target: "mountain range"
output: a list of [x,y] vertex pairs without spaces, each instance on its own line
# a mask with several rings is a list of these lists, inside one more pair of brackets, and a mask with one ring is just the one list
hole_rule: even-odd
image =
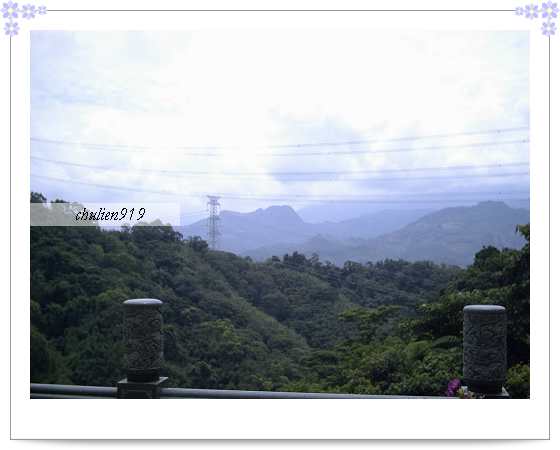
[[[395,230],[425,215],[428,210],[387,210],[337,222],[306,223],[290,206],[272,206],[265,209],[258,209],[252,212],[244,213],[224,210],[220,214],[219,226],[220,232],[219,249],[241,254],[269,246],[274,246],[279,244],[297,247],[305,242],[318,236],[324,236],[334,241],[350,237],[367,239],[376,237]],[[190,225],[178,228],[184,237],[193,236],[207,237],[207,220],[203,219]]]
[[[524,241],[516,232],[516,225],[529,223],[529,210],[521,208],[512,208],[503,202],[485,201],[473,206],[450,207],[435,211],[417,210],[388,210],[338,222],[307,223],[290,206],[274,206],[248,213],[224,211],[220,215],[220,249],[251,257],[256,260],[263,260],[272,256],[281,256],[296,251],[308,255],[317,254],[321,259],[341,266],[346,261],[366,262],[388,259],[402,259],[411,261],[430,260],[439,263],[464,266],[471,264],[475,253],[483,246],[490,245],[500,248],[520,248]],[[179,230],[185,236],[206,236],[206,221],[202,220]]]

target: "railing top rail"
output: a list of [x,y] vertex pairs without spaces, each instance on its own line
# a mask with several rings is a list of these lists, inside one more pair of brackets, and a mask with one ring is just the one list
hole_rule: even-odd
[[[110,398],[116,398],[117,394],[117,387],[86,386],[72,385],[50,384],[31,383],[30,391],[32,395],[51,396],[55,395],[64,396],[81,396],[89,398],[93,397]],[[35,397],[38,398],[48,398],[46,397]]]
[[206,389],[161,388],[161,398],[208,398],[249,399],[385,399],[414,398],[421,399],[432,398],[443,399],[448,397],[403,396],[395,395],[376,395],[354,394],[328,393],[292,392],[272,391],[229,390]]
[[[188,398],[211,399],[448,399],[448,397],[410,396],[376,395],[343,394],[329,393],[286,392],[270,391],[230,390],[207,389],[161,388],[160,398]],[[80,386],[76,385],[43,384],[31,383],[31,398],[117,398],[117,388],[113,387]]]

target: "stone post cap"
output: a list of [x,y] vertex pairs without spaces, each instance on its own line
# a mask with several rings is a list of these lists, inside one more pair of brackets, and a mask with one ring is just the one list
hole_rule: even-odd
[[154,299],[147,298],[143,299],[132,299],[124,301],[123,304],[126,306],[148,307],[152,307],[159,306],[163,304],[163,302],[157,299]]
[[477,312],[482,313],[493,314],[491,313],[498,314],[505,313],[506,310],[505,307],[497,305],[468,305],[463,308],[463,311],[467,313],[470,312]]

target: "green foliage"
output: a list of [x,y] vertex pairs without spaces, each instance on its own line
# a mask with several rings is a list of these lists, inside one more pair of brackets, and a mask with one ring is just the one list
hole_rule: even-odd
[[[396,320],[389,319],[399,310],[394,305],[375,308],[351,308],[340,315],[342,319],[357,325],[357,331],[346,341],[338,344],[327,353],[315,351],[305,361],[307,370],[305,380],[289,384],[289,388],[303,391],[310,390],[382,394],[442,395],[450,379],[462,377],[462,309],[467,304],[503,304],[508,310],[508,359],[510,366],[506,387],[514,398],[528,398],[529,391],[529,225],[517,227],[528,243],[520,250],[484,248],[477,254],[473,265],[457,274],[435,298],[427,296],[425,302],[417,304],[415,313],[410,317],[403,313],[405,304],[401,306]],[[364,270],[364,266],[348,264],[342,269],[349,273],[358,273]],[[362,279],[353,282],[353,289],[359,289]],[[394,272],[393,279],[401,273]],[[385,262],[386,266],[397,262]]]
[[447,287],[436,302],[420,305],[420,317],[407,324],[415,334],[436,338],[444,336],[460,336],[462,332],[462,308],[469,304],[497,304],[506,307],[508,316],[508,364],[529,363],[530,306],[529,297],[529,226],[517,227],[527,240],[527,244],[520,250],[505,249],[500,251],[493,247],[486,247],[476,254],[474,264],[468,268]]
[[[463,305],[474,303],[499,303],[507,307],[509,316],[509,356],[512,367],[508,375],[508,388],[519,398],[529,394],[529,243],[520,250],[482,249],[467,270],[425,262],[387,261],[365,265],[349,262],[340,267],[297,253],[259,263],[228,253],[209,250],[206,242],[199,238],[184,239],[168,225],[124,227],[119,231],[103,231],[97,227],[31,227],[31,381],[113,386],[124,374],[124,349],[122,335],[122,303],[125,299],[146,297],[163,299],[165,372],[174,387],[346,392],[380,394],[442,395],[449,380],[462,374],[461,331]],[[41,194],[32,193],[32,200],[47,203]],[[528,241],[529,226],[518,228]]]
[[530,394],[530,370],[528,364],[519,364],[509,368],[507,375],[506,388],[511,396],[514,398],[529,398]]
[[192,236],[188,238],[187,243],[189,247],[195,251],[200,252],[202,253],[207,251],[209,247],[206,241],[205,241],[201,238],[198,236]]

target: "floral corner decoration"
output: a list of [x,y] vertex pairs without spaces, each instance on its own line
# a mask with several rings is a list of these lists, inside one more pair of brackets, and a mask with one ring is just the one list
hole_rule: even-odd
[[37,6],[30,4],[25,4],[20,7],[17,2],[10,1],[3,3],[1,10],[2,17],[8,21],[4,25],[4,29],[5,35],[12,37],[18,34],[20,29],[19,24],[17,20],[21,17],[23,19],[29,20],[34,18],[38,15],[44,15],[48,12],[46,6]]
[[531,20],[540,18],[544,20],[541,27],[542,34],[549,37],[555,34],[557,29],[554,21],[558,16],[559,11],[558,4],[551,1],[543,2],[541,7],[535,4],[526,5],[525,7],[517,7],[515,11],[516,15],[525,17]]
[[[47,8],[44,6],[37,6],[30,4],[25,4],[20,7],[18,3],[11,1],[3,3],[1,11],[3,18],[8,20],[4,26],[5,34],[11,37],[17,35],[20,29],[17,20],[21,16],[22,19],[31,19],[36,17],[36,15],[43,15],[47,13]],[[556,24],[553,19],[557,18],[559,11],[558,4],[551,1],[547,1],[542,3],[541,7],[535,4],[530,4],[523,7],[517,7],[515,10],[516,15],[525,17],[531,20],[540,18],[545,19],[542,23],[541,30],[543,35],[550,37],[555,34],[557,29]]]

